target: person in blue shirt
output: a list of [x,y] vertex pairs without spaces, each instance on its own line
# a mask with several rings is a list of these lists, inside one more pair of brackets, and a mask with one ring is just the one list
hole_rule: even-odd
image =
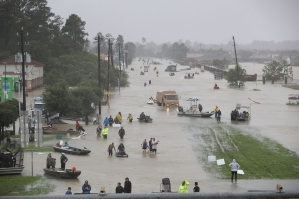
[[71,188],[72,187],[68,187],[68,191],[64,194],[67,195],[72,195]]
[[107,117],[106,117],[103,123],[105,125],[103,126],[108,126],[109,125],[109,121]]
[[82,193],[85,194],[90,194],[91,186],[89,185],[87,179],[82,187]]

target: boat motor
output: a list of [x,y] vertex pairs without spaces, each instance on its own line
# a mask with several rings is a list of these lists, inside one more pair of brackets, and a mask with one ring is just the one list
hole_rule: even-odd
[[163,192],[171,192],[171,186],[170,179],[168,178],[164,178],[163,177],[162,182],[160,185],[160,191]]

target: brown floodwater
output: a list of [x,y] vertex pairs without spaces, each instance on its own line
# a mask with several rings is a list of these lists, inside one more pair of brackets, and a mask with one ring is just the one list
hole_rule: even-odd
[[[129,177],[133,187],[133,193],[147,193],[160,190],[161,179],[167,177],[171,179],[172,191],[176,191],[183,180],[190,181],[189,191],[192,191],[194,182],[198,181],[202,192],[216,192],[258,190],[273,190],[277,183],[282,184],[286,190],[296,190],[299,186],[299,180],[244,180],[240,179],[237,184],[233,184],[228,180],[220,180],[205,172],[202,163],[198,160],[199,152],[193,149],[197,146],[192,134],[199,132],[189,132],[190,128],[196,128],[200,125],[213,125],[217,123],[214,118],[200,118],[178,117],[176,108],[166,108],[147,104],[148,98],[156,95],[157,90],[175,90],[179,95],[181,105],[186,107],[190,105],[187,99],[191,97],[198,97],[204,111],[212,111],[217,104],[222,113],[221,124],[236,126],[244,130],[273,139],[299,155],[299,106],[286,106],[288,95],[298,93],[298,91],[282,87],[281,84],[276,84],[257,82],[246,82],[245,86],[240,88],[230,88],[226,80],[214,80],[213,74],[207,71],[203,72],[196,68],[189,71],[176,72],[174,76],[169,76],[168,72],[164,71],[170,60],[162,60],[163,65],[151,65],[148,72],[140,76],[142,62],[136,59],[128,69],[130,86],[111,92],[110,108],[106,106],[102,106],[101,122],[107,115],[114,117],[120,110],[124,119],[122,124],[126,132],[124,140],[120,140],[118,134],[119,128],[110,128],[107,141],[96,137],[95,133],[96,125],[86,125],[82,123],[88,134],[84,139],[72,139],[68,141],[71,146],[86,147],[92,151],[88,156],[67,155],[69,160],[66,164],[68,168],[75,167],[83,173],[75,180],[63,180],[45,176],[57,188],[49,195],[62,195],[70,185],[73,192],[80,193],[84,181],[88,180],[92,188],[92,192],[98,192],[101,186],[105,186],[108,193],[114,193],[117,182],[124,183],[125,177]],[[252,118],[249,122],[231,123],[230,113],[235,107],[237,103],[250,106]],[[107,148],[113,141],[117,147],[122,142],[125,146],[129,158],[108,157]],[[46,161],[47,153],[34,152],[34,175],[43,175]],[[156,155],[142,153],[141,146],[142,141],[153,137],[160,141]],[[153,118],[153,123],[139,123],[136,119],[142,111]],[[25,168],[22,175],[31,175],[30,153],[25,153]],[[27,105],[33,101],[33,97],[41,94],[42,90],[38,90],[28,94]],[[261,74],[261,68],[253,64],[247,66],[247,70]],[[193,79],[184,79],[185,72],[201,72]],[[135,118],[130,124],[126,119],[129,112]],[[50,146],[58,141],[53,140],[43,143]],[[60,158],[60,153],[52,152],[53,157]],[[216,82],[221,90],[212,89]],[[158,78],[153,68],[158,68],[159,74]],[[76,122],[67,121],[73,128]],[[178,66],[178,70],[186,68],[188,66]],[[144,82],[148,83],[151,79],[151,85],[144,86]],[[256,105],[251,100],[261,103]],[[299,77],[298,69],[295,76]],[[257,88],[262,91],[252,91]],[[229,168],[227,164],[222,166]],[[132,66],[134,71],[129,70]]]

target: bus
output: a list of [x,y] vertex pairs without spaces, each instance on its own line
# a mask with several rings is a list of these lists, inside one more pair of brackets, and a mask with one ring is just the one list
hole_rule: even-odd
[[34,111],[41,111],[42,113],[42,118],[45,118],[47,113],[45,107],[45,103],[43,101],[42,97],[35,97],[34,100]]

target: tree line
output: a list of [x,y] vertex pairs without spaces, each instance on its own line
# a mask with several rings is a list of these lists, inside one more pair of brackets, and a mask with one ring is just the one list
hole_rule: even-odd
[[[97,88],[99,84],[97,56],[88,52],[89,48],[90,42],[87,38],[88,34],[85,30],[85,22],[77,14],[71,14],[64,23],[61,17],[51,12],[51,8],[47,4],[47,0],[11,0],[9,1],[0,1],[0,59],[2,59],[20,52],[20,33],[22,27],[24,34],[24,41],[30,45],[24,45],[24,52],[28,52],[33,59],[44,64],[44,75],[43,79],[45,90],[43,94],[46,102],[46,108],[52,111],[75,114],[75,115],[88,114],[91,112],[90,103],[94,102],[103,97],[104,91],[109,84],[110,89],[117,86],[120,77],[120,86],[129,86],[128,75],[123,69],[120,74],[118,66],[111,66],[108,72],[108,62],[101,59],[101,71],[100,82],[101,88]],[[59,98],[58,92],[65,92],[64,102],[53,97]],[[117,42],[124,43],[124,39],[120,34],[115,41],[115,48]],[[107,43],[102,42],[101,48],[107,55]],[[128,41],[129,50],[134,51],[134,47]],[[7,108],[1,111],[6,111],[6,115],[10,114]],[[70,108],[70,104],[77,108],[74,110]],[[108,82],[107,75],[109,71],[110,81]],[[5,124],[0,121],[0,128]],[[69,87],[77,88],[69,91]],[[59,103],[49,103],[53,101]],[[89,105],[87,111],[87,103]]]

